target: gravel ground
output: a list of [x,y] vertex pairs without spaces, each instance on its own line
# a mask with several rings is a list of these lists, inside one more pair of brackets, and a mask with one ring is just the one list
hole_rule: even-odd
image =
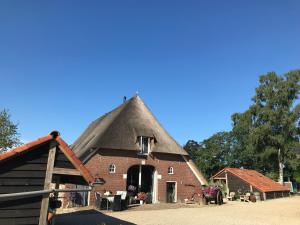
[[280,199],[270,200],[263,202],[252,203],[238,202],[229,202],[221,206],[212,205],[207,207],[195,208],[183,208],[159,210],[134,211],[112,212],[105,214],[134,224],[161,225],[181,225],[185,224],[206,225],[218,225],[222,224],[229,225],[300,225],[300,196]]
[[163,204],[138,207],[121,212],[103,211],[100,212],[93,209],[81,210],[71,213],[64,213],[58,216],[56,225],[100,225],[104,224],[108,225],[113,224],[132,225],[136,224],[151,225],[194,225],[218,225],[222,224],[227,225],[300,225],[300,196],[287,198],[277,199],[254,203],[236,202],[228,202],[221,206],[212,205],[200,207],[198,206],[192,206],[186,207],[181,204]]

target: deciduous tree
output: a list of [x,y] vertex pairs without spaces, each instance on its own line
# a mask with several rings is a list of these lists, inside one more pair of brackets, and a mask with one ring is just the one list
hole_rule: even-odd
[[12,122],[8,110],[7,110],[3,109],[5,110],[0,111],[0,153],[2,153],[13,147],[17,146],[21,144],[19,137],[19,135],[17,131],[18,125]]

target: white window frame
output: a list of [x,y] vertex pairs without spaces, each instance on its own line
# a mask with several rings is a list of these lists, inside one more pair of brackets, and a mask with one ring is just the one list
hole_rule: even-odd
[[114,174],[116,171],[116,165],[114,164],[110,164],[108,168],[108,172],[111,174]]
[[168,174],[170,175],[174,174],[174,167],[170,166],[168,168]]
[[[140,154],[144,155],[148,155],[151,151],[151,147],[150,149],[151,146],[150,144],[151,142],[151,138],[146,136],[140,136]],[[148,151],[147,154],[144,150],[144,146],[143,139],[148,139],[148,143],[147,141],[148,146],[146,147],[148,147]]]

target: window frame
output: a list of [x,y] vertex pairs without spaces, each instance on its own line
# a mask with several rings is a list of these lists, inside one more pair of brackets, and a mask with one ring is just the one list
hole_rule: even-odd
[[112,164],[109,165],[108,170],[109,174],[113,174],[116,173],[116,165],[112,163]]
[[168,167],[168,171],[167,171],[169,175],[173,175],[174,173],[174,167],[170,166]]
[[[146,136],[141,136],[139,137],[140,149],[140,154],[143,155],[149,155],[151,151],[151,138]],[[145,147],[144,140],[147,139],[147,152],[145,152]]]

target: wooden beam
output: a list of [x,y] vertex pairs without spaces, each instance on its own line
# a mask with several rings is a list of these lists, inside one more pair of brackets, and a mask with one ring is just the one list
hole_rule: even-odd
[[225,178],[226,182],[226,191],[229,197],[230,192],[229,194],[230,189],[229,191],[228,177],[227,172],[225,172],[225,176],[226,180]]
[[[44,190],[49,190],[50,188],[51,183],[52,179],[54,164],[55,160],[56,148],[56,144],[53,140],[49,145],[50,145],[49,148],[50,148],[48,156],[47,168],[46,173],[44,185]],[[47,225],[48,208],[49,204],[49,194],[45,194],[43,197],[42,201],[41,206],[39,221],[39,225]]]
[[75,169],[61,168],[54,167],[53,169],[53,173],[55,174],[64,175],[81,176],[81,173],[77,170]]

